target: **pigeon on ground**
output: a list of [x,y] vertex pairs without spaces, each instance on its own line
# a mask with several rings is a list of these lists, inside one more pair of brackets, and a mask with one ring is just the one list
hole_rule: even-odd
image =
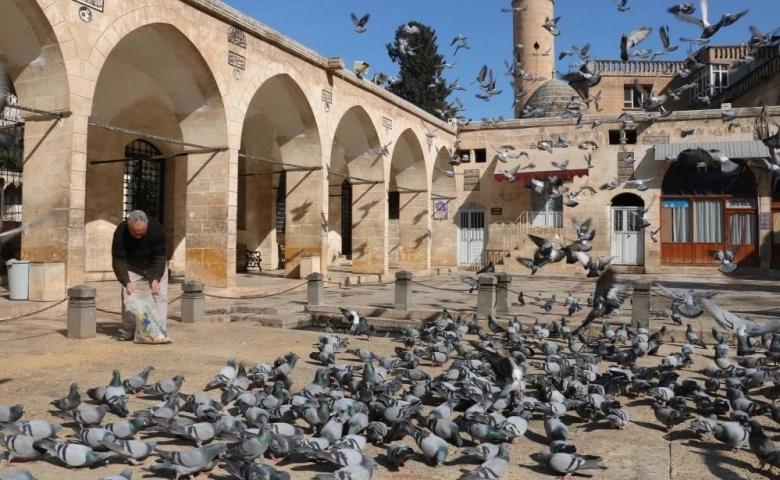
[[116,436],[110,431],[101,427],[87,427],[85,428],[81,428],[74,433],[65,437],[68,438],[75,438],[85,445],[94,448],[104,448],[101,443],[105,440],[116,440]]
[[414,450],[406,444],[393,444],[387,446],[387,455],[391,462],[395,470],[397,470],[402,466],[404,466],[407,460],[415,456]]
[[249,462],[239,462],[229,459],[225,459],[225,467],[227,471],[237,478],[244,480],[290,480],[292,476],[287,472],[278,470],[266,464]]
[[62,426],[58,424],[52,424],[43,420],[31,420],[27,421],[20,421],[13,423],[8,423],[0,422],[0,429],[14,434],[31,436],[37,439],[52,438],[56,436],[61,431]]
[[20,419],[23,415],[25,410],[23,405],[19,404],[14,405],[0,405],[0,422],[15,422]]
[[149,375],[152,370],[155,368],[151,365],[146,367],[143,371],[135,375],[129,377],[123,381],[123,386],[126,393],[131,394],[137,393],[139,391],[145,386]]
[[768,465],[770,471],[775,467],[780,467],[780,451],[775,443],[768,437],[764,434],[762,425],[756,420],[750,420],[750,424],[749,445],[752,452],[758,459],[760,463],[758,468],[762,470]]
[[172,378],[164,380],[148,386],[142,389],[143,393],[150,396],[165,396],[179,391],[182,385],[184,378],[182,374],[178,374]]
[[133,472],[131,468],[128,468],[116,475],[112,475],[100,478],[99,480],[131,480]]
[[708,253],[713,259],[719,261],[720,265],[718,269],[721,273],[728,274],[733,273],[738,269],[738,265],[735,261],[735,256],[738,250],[737,248],[730,248],[732,249],[720,250],[709,250]]
[[582,455],[575,453],[562,453],[564,452],[553,453],[548,450],[540,454],[536,454],[539,461],[555,472],[563,474],[568,477],[573,473],[582,470],[604,470],[608,468],[601,464],[601,457],[586,455]]
[[80,409],[71,410],[60,412],[61,411],[51,412],[56,417],[73,421],[84,427],[99,425],[102,421],[109,409],[108,405],[103,404],[96,407],[92,406],[88,406]]
[[52,405],[59,410],[62,411],[72,410],[78,408],[81,403],[81,399],[77,383],[72,383],[70,387],[69,392],[65,397],[51,401],[49,405]]
[[8,435],[6,436],[0,436],[0,446],[7,448],[6,459],[6,463],[8,464],[15,459],[29,461],[33,460],[41,456],[42,452],[35,448],[34,444],[38,439],[30,436],[22,435]]
[[118,456],[115,452],[96,453],[89,447],[84,445],[69,443],[58,443],[51,439],[39,439],[35,443],[35,447],[47,451],[51,454],[56,457],[67,466],[71,468],[90,467],[96,466]]
[[126,405],[127,399],[124,387],[122,383],[120,372],[118,369],[113,370],[111,380],[106,388],[103,401],[100,403],[105,403],[109,406],[109,410],[121,417],[126,417],[129,413]]
[[211,381],[204,387],[204,391],[222,387],[227,385],[235,376],[237,371],[236,368],[236,357],[231,357],[227,359],[227,364],[221,368],[221,369],[212,381]]
[[102,441],[102,446],[114,452],[132,465],[138,465],[142,461],[152,454],[157,446],[157,442],[145,442],[137,440],[123,440],[110,439]]
[[155,449],[156,453],[162,458],[158,460],[159,466],[152,467],[155,470],[173,470],[179,475],[183,475],[205,471],[212,469],[226,453],[227,449],[227,444],[221,443],[217,443],[206,446],[189,450],[177,451],[168,451]]
[[474,471],[466,473],[459,478],[459,480],[497,479],[507,474],[509,470],[509,461],[508,444],[502,443],[499,447],[498,451],[496,455],[487,459],[478,467]]
[[363,455],[361,464],[343,467],[332,473],[320,474],[313,477],[313,480],[370,480],[373,474],[374,469],[377,464],[373,457]]

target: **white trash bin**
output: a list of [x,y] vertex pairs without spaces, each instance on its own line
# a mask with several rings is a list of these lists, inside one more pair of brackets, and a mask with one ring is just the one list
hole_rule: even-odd
[[21,261],[14,259],[10,259],[6,263],[8,274],[8,282],[9,296],[10,300],[28,300],[29,284],[29,261]]

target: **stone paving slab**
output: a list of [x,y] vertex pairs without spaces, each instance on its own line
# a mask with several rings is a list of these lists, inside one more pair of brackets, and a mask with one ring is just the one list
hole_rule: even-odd
[[[185,375],[184,393],[198,393],[231,355],[249,363],[268,362],[291,350],[302,358],[292,375],[295,390],[310,382],[318,365],[307,358],[321,332],[269,328],[254,322],[230,322],[223,319],[196,324],[168,321],[174,344],[157,346],[137,345],[112,340],[119,327],[118,315],[99,314],[97,338],[86,340],[66,339],[64,314],[51,314],[0,324],[0,359],[5,367],[0,377],[0,404],[24,403],[26,409],[25,418],[58,421],[48,413],[48,402],[65,394],[71,382],[79,382],[82,390],[106,384],[114,367],[126,375],[136,373],[150,364],[155,366],[152,382],[181,373]],[[612,431],[599,424],[584,424],[575,417],[565,416],[574,443],[582,453],[602,456],[609,470],[592,472],[597,479],[711,479],[773,478],[754,469],[757,462],[749,450],[735,455],[717,443],[707,443],[688,437],[679,427],[669,436],[653,417],[649,399],[624,399],[633,423],[623,431]],[[717,302],[728,309],[762,312],[761,320],[772,319],[780,287],[773,281],[752,280],[744,284],[719,278],[690,280],[682,277],[666,281],[676,288],[704,287],[718,290]],[[476,294],[445,290],[462,288],[457,274],[429,280],[427,284],[443,287],[438,290],[415,286],[415,304],[431,312],[445,306],[455,314],[471,314],[476,307]],[[534,419],[524,441],[510,447],[511,470],[507,478],[544,479],[554,476],[534,464],[529,455],[544,450],[544,433],[540,419]],[[413,460],[397,473],[380,466],[373,479],[456,478],[477,465],[462,462],[453,448],[446,465],[432,468]],[[342,296],[338,289],[326,292],[326,304],[331,307],[386,308],[392,301],[392,289],[366,290],[360,295]],[[41,479],[94,478],[120,472],[126,466],[115,463],[95,471],[68,471],[53,463],[40,461],[22,465]],[[594,283],[580,278],[540,276],[533,279],[534,292],[565,294],[568,289],[585,296]],[[561,317],[563,308],[546,317],[528,294],[526,306],[513,305],[513,310],[524,323]],[[255,308],[300,305],[306,293],[292,292],[286,295],[248,301]],[[370,340],[350,338],[350,347],[370,348],[382,355],[390,355],[399,343],[382,337]],[[313,478],[311,464],[284,461],[278,465],[298,479]],[[680,374],[701,379],[696,371],[712,363],[712,349],[697,351],[696,364]],[[152,405],[157,401],[135,396],[129,399],[131,412]],[[166,449],[185,449],[184,443],[157,436]],[[705,315],[693,321],[701,331],[708,332],[712,321]],[[778,440],[777,426],[769,419],[761,419],[768,424],[767,434]],[[338,354],[337,363],[361,365],[347,354]],[[679,338],[676,344],[663,345],[661,355],[680,350]],[[642,365],[657,365],[661,357],[641,358]],[[651,330],[672,323],[666,319],[652,322]],[[668,301],[653,296],[653,306],[668,306]],[[135,478],[146,478],[142,467],[133,467]],[[382,450],[370,447],[368,453],[381,457]],[[229,478],[225,472],[217,468],[215,478]],[[625,309],[618,320],[630,318],[630,308]],[[576,325],[585,315],[581,311],[571,321]],[[442,369],[425,365],[434,375]],[[529,284],[523,277],[514,286]],[[222,299],[220,305],[229,305],[231,301]],[[217,302],[207,301],[207,310]],[[404,443],[414,445],[408,437]]]

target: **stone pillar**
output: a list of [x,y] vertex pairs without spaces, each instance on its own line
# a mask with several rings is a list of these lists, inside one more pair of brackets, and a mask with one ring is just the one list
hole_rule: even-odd
[[205,316],[204,286],[201,282],[194,280],[183,282],[182,286],[181,309],[181,319],[182,323],[197,323],[203,321]]
[[95,301],[96,293],[96,289],[85,285],[79,285],[68,289],[67,330],[67,337],[81,339],[92,338],[96,337],[96,305]]
[[324,288],[323,275],[317,271],[307,276],[308,283],[307,284],[307,306],[321,306],[325,304],[324,299]]
[[[323,210],[323,201],[327,201],[327,189],[323,190],[327,183],[323,179],[323,171],[297,171],[291,170],[286,173],[286,223],[284,239],[285,276],[289,278],[302,278],[300,265],[302,256],[306,255],[319,257],[321,262],[327,258],[327,227],[324,223]],[[319,271],[327,275],[327,265],[320,265]],[[293,162],[304,163],[297,154],[293,156],[298,160],[289,160]]]
[[497,276],[496,299],[495,310],[497,314],[508,314],[510,302],[509,299],[509,292],[508,290],[511,286],[511,275],[505,272],[501,272]]
[[[371,274],[388,275],[387,226],[388,222],[387,213],[387,195],[384,185],[357,182],[352,185],[352,272],[356,274]],[[374,178],[379,173],[365,172],[365,178]]]
[[396,272],[394,309],[401,310],[410,310],[412,307],[412,288],[411,284],[412,276],[412,272],[403,270]]
[[497,279],[494,275],[480,275],[479,280],[477,306],[477,314],[479,318],[486,317],[490,314],[495,314],[496,293]]
[[430,250],[429,225],[430,217],[428,207],[428,195],[423,192],[412,192],[400,190],[399,243],[398,264],[400,268],[415,270],[428,270],[430,266]]
[[632,311],[632,326],[637,326],[637,322],[641,321],[643,326],[649,329],[650,309],[650,293],[652,282],[644,279],[638,279],[633,282]]

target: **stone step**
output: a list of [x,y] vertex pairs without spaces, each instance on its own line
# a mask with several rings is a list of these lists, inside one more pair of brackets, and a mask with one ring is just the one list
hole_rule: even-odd
[[262,307],[261,306],[245,305],[234,305],[231,307],[231,313],[240,314],[250,313],[253,314],[261,314],[278,315],[285,314],[306,313],[306,308],[305,304],[291,303]]
[[311,325],[311,316],[307,313],[266,314],[246,313],[230,313],[230,322],[254,322],[266,327],[288,329],[299,329],[307,327]]

